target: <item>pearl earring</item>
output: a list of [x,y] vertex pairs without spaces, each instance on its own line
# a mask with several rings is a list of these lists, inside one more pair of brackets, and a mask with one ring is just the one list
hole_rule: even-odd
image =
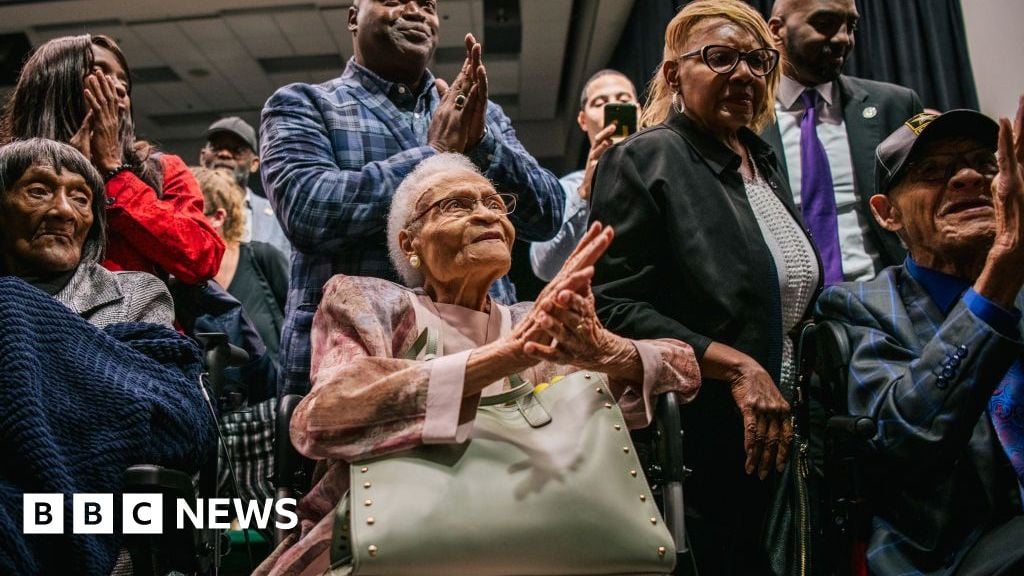
[[410,265],[414,268],[419,268],[420,264],[420,259],[417,254],[412,254],[414,255],[410,256],[409,261]]

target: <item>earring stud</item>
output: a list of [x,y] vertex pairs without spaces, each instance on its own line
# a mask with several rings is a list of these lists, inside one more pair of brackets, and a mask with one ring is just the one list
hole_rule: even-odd
[[417,254],[412,254],[414,255],[410,256],[409,261],[410,265],[414,268],[419,268],[420,264],[420,259]]

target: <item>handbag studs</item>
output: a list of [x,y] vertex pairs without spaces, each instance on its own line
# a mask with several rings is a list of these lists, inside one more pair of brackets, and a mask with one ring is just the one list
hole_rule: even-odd
[[646,502],[647,496],[643,494],[641,494],[640,497],[641,502]]
[[656,517],[652,517],[649,519],[652,525],[656,525],[657,523],[657,519]]
[[378,547],[375,545],[369,545],[367,549],[368,553],[371,557],[376,557],[378,553]]
[[621,431],[622,427],[620,426],[622,425],[617,424],[613,425],[614,430],[619,431]]
[[657,550],[659,557],[660,558],[664,558],[666,554],[667,549],[663,546],[659,546]]
[[361,473],[367,473],[369,469],[367,468],[369,467],[362,467],[360,470]]
[[366,499],[364,502],[364,506],[369,507],[371,507],[373,504],[373,500],[371,499]]
[[637,470],[633,469],[635,470],[630,470],[630,475],[635,478],[636,476],[637,478]]
[[363,484],[363,486],[366,490],[367,489],[371,488],[372,484],[368,481]]
[[373,516],[369,516],[368,518],[367,516],[366,523],[368,525],[374,525],[375,523],[375,519]]
[[630,450],[629,446],[624,446],[623,448],[623,452],[627,454],[631,451]]

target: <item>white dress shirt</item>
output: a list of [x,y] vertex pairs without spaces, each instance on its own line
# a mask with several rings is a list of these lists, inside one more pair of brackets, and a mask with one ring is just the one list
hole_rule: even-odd
[[[838,85],[832,82],[814,87],[819,94],[817,105],[817,134],[825,149],[829,161],[835,195],[843,274],[845,281],[871,280],[881,268],[881,257],[870,236],[869,214],[864,214],[855,187],[853,167]],[[801,203],[801,190],[800,123],[804,114],[804,106],[801,96],[806,87],[783,74],[776,95],[776,111],[791,186],[797,208]]]

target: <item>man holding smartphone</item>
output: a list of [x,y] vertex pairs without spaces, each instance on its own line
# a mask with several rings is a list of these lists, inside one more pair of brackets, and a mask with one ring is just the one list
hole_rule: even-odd
[[[549,281],[556,275],[587,229],[591,183],[600,157],[611,145],[623,139],[636,129],[639,110],[635,86],[626,76],[616,70],[602,69],[590,77],[582,90],[577,121],[580,129],[587,134],[590,146],[585,168],[568,174],[560,179],[566,198],[563,223],[557,235],[549,241],[532,243],[530,247],[530,258],[533,271],[542,280]],[[618,105],[606,108],[608,104]]]

